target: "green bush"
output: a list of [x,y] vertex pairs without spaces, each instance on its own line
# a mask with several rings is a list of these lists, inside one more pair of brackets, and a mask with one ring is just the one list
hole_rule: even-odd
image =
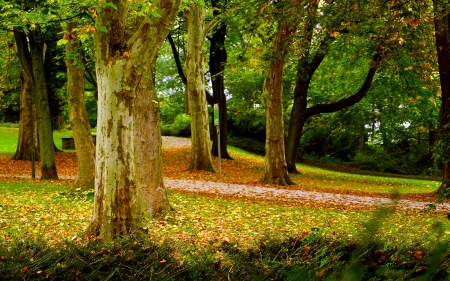
[[249,138],[241,138],[229,137],[227,140],[227,144],[233,146],[237,147],[241,149],[261,155],[265,155],[265,143],[260,141]]
[[190,119],[189,115],[182,113],[176,116],[174,121],[173,124],[163,124],[161,127],[161,131],[162,135],[168,136],[189,137],[190,137],[191,133],[190,123]]

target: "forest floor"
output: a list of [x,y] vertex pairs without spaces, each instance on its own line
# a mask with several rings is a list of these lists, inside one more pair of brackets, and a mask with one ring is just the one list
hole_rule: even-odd
[[[377,188],[382,189],[381,186],[386,185],[386,175],[378,174],[378,178],[374,178],[373,174],[367,178],[367,184],[372,186],[368,189],[363,189],[361,181],[353,180],[349,171],[334,171],[340,175],[348,178],[343,181],[338,181],[325,170],[340,169],[336,166],[322,167],[323,174],[309,178],[307,170],[300,169],[301,175],[291,175],[296,185],[287,187],[263,184],[260,180],[264,173],[264,162],[262,157],[258,158],[237,152],[234,160],[222,159],[222,173],[212,173],[200,171],[188,171],[190,151],[190,140],[170,137],[163,137],[163,153],[165,184],[167,188],[174,189],[182,192],[202,194],[208,196],[231,198],[244,198],[257,201],[264,201],[286,205],[311,206],[338,209],[350,209],[373,208],[381,206],[394,206],[400,209],[425,209],[438,198],[431,192],[403,192],[398,196],[393,196],[398,188],[407,188],[404,183],[392,184],[392,192],[381,191],[377,193]],[[5,157],[0,157],[0,178],[30,178],[30,163],[26,161],[13,161]],[[72,182],[77,174],[77,163],[76,154],[72,152],[56,153],[57,168],[61,181]],[[438,211],[450,211],[450,203],[436,205]],[[430,180],[431,189],[435,188],[437,183]],[[218,159],[213,158],[217,168]],[[35,176],[39,177],[39,168]],[[393,201],[391,197],[397,197]]]

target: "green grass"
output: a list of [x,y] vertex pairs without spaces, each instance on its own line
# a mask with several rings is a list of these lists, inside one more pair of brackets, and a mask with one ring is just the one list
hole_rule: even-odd
[[[373,211],[350,210],[284,206],[237,199],[221,199],[169,191],[169,199],[175,211],[163,217],[149,222],[149,233],[153,240],[161,243],[165,240],[170,239],[185,241],[195,249],[205,247],[226,241],[235,242],[244,247],[253,247],[262,237],[283,238],[297,236],[314,228],[321,237],[354,239],[363,228],[365,223],[371,219]],[[9,240],[16,240],[23,235],[46,240],[55,243],[74,236],[86,229],[93,207],[92,193],[67,194],[69,185],[58,182],[45,182],[13,179],[0,182],[0,239]],[[446,239],[450,238],[450,224],[445,216],[414,211],[408,212],[396,212],[382,218],[381,229],[375,234],[379,239],[393,243],[412,244],[419,241],[433,243],[434,239],[429,231],[435,223],[441,222],[446,230]]]
[[292,175],[292,178],[295,182],[307,187],[320,190],[335,189],[337,187],[342,190],[348,190],[373,193],[385,193],[392,194],[393,192],[397,192],[401,194],[410,193],[430,193],[436,191],[440,184],[438,181],[401,178],[356,174],[334,171],[318,167],[314,167],[302,164],[297,164],[297,168],[301,173],[301,175]]
[[15,153],[17,147],[18,137],[18,128],[4,127],[0,127],[0,138],[1,142],[0,149],[0,156],[3,155],[8,155],[8,156]]
[[[313,189],[319,191],[346,190],[359,192],[388,194],[397,193],[401,194],[430,193],[435,192],[441,183],[438,181],[421,179],[407,178],[388,177],[380,173],[380,176],[370,175],[354,174],[345,172],[341,172],[319,167],[311,166],[304,164],[297,164],[297,169],[302,174],[290,174],[291,178],[299,187]],[[261,162],[261,166],[254,168],[264,171],[264,156],[256,155],[241,149],[230,146],[228,148],[230,153],[235,156],[254,159]]]
[[[15,152],[17,148],[18,136],[19,128],[5,127],[0,127],[0,139],[2,140],[2,144],[0,146],[0,156],[12,156]],[[53,133],[54,142],[57,148],[62,150],[62,142],[61,138],[68,137],[73,137],[72,131],[63,129],[65,130],[55,130]]]

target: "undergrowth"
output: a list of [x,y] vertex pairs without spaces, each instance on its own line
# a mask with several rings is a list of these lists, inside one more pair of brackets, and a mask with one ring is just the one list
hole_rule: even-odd
[[397,247],[363,239],[353,241],[324,239],[312,232],[304,232],[301,236],[282,239],[262,239],[257,247],[242,249],[237,244],[225,242],[213,249],[185,255],[180,254],[184,245],[180,242],[166,242],[159,244],[140,238],[130,237],[107,243],[90,237],[78,238],[52,247],[41,241],[21,240],[12,244],[0,244],[1,255],[0,260],[0,275],[3,280],[351,280],[446,280],[449,276],[448,272],[450,264],[448,243],[441,242],[429,249],[421,248],[419,244],[406,247]]

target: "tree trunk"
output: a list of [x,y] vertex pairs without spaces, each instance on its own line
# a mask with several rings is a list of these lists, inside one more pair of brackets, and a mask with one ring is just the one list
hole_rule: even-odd
[[[78,40],[68,41],[65,47],[66,55],[65,64],[66,62],[68,79],[67,86],[67,94],[70,124],[72,129],[76,150],[78,165],[78,177],[72,189],[90,190],[94,189],[95,173],[95,149],[93,140],[91,136],[91,130],[84,102],[84,84],[85,86],[83,56],[81,48],[81,42]],[[70,32],[79,25],[75,23],[70,23],[66,31]]]
[[363,150],[365,147],[365,124],[360,123],[362,124],[360,124],[360,129],[359,144],[358,146],[360,150]]
[[[37,137],[35,110],[32,110],[31,93],[31,83],[29,78],[23,69],[21,69],[20,80],[21,78],[20,106],[20,123],[17,149],[12,159],[15,160],[24,160],[31,161],[32,151],[32,142],[34,139],[35,160],[39,161],[39,147]],[[35,134],[33,139],[32,132]]]
[[307,91],[313,75],[323,60],[325,55],[326,44],[321,43],[320,49],[310,64],[305,58],[300,59],[297,74],[297,80],[294,92],[294,104],[292,109],[287,142],[287,160],[289,172],[298,173],[295,166],[302,132],[305,122],[312,116],[323,113],[328,113],[335,112],[355,104],[365,97],[370,88],[372,82],[381,60],[383,47],[381,43],[377,48],[371,63],[369,71],[363,84],[359,90],[351,96],[340,100],[336,102],[327,104],[318,104],[311,107],[307,108]]
[[285,185],[290,185],[294,184],[289,177],[287,167],[285,155],[284,136],[283,94],[282,88],[283,86],[283,70],[287,48],[293,33],[295,32],[296,28],[285,22],[280,22],[276,32],[274,41],[270,55],[269,68],[264,81],[263,90],[263,96],[266,108],[266,128],[265,161],[265,173],[263,182],[272,184]]
[[47,89],[44,66],[44,44],[38,40],[40,34],[39,27],[29,32],[26,37],[22,29],[15,27],[14,32],[17,48],[17,54],[21,66],[31,80],[31,88],[36,110],[36,119],[38,134],[41,165],[41,179],[58,179],[55,162],[53,143],[53,135],[51,125],[50,111],[48,102]]
[[437,129],[435,128],[431,128],[429,129],[428,138],[428,154],[429,168],[434,169],[432,170],[436,169],[436,164],[435,160],[433,156],[433,146],[435,145],[437,138]]
[[297,156],[304,125],[307,119],[306,115],[307,101],[307,94],[312,75],[319,65],[323,58],[323,55],[315,67],[307,62],[307,58],[305,57],[299,59],[297,70],[297,80],[294,92],[294,101],[291,113],[286,144],[286,158],[289,173],[299,173],[296,168]]
[[191,2],[189,5],[189,9],[184,12],[187,20],[188,32],[188,48],[186,58],[186,70],[187,84],[186,88],[188,95],[189,106],[190,112],[192,152],[191,157],[191,163],[189,169],[194,170],[202,170],[215,172],[211,156],[210,139],[206,95],[204,85],[204,65],[202,52],[203,48],[205,35],[204,14],[204,9],[200,4]]
[[[448,140],[450,132],[448,125],[450,121],[450,45],[450,31],[449,27],[450,21],[449,12],[447,7],[448,5],[441,0],[433,0],[434,8],[434,18],[435,26],[436,46],[438,59],[442,100],[440,112],[440,131],[441,137]],[[450,156],[447,151],[443,163],[443,182],[450,180],[450,167],[449,160]],[[449,145],[445,145],[444,151],[448,150]]]
[[[127,27],[127,0],[113,0],[118,9],[104,7],[97,18],[97,26],[104,25],[109,32],[97,31],[94,36],[94,51],[99,95],[96,158],[95,196],[93,219],[87,231],[92,235],[100,235],[105,241],[139,231],[146,219],[157,213],[170,210],[164,187],[162,172],[162,155],[160,129],[159,106],[155,88],[154,73],[157,54],[175,20],[182,0],[155,0],[152,5],[159,17],[147,17],[136,27]],[[136,30],[129,38],[125,30]]]
[[[227,59],[227,53],[225,47],[225,43],[227,27],[225,24],[221,24],[212,35],[213,36],[209,38],[210,46],[209,69],[212,82],[213,98],[216,103],[218,103],[219,111],[220,137],[220,149],[222,158],[232,159],[227,150],[227,137],[228,133],[227,118],[227,110],[224,83],[224,70]],[[218,156],[218,145],[217,130],[212,130],[212,155]],[[211,2],[213,10],[213,15],[216,17],[220,15],[219,0],[212,0]],[[214,128],[214,118],[212,118],[212,126]]]

